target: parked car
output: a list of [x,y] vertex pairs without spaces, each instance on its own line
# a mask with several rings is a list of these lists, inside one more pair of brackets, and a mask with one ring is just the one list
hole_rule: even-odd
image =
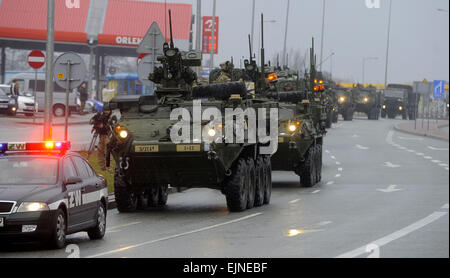
[[16,114],[18,108],[17,99],[9,96],[9,91],[4,89],[5,88],[0,88],[0,113],[6,113],[13,116]]
[[[22,94],[18,96],[17,101],[17,108],[16,113],[24,114],[29,117],[32,117],[34,114],[38,109],[38,105],[37,102],[35,107],[35,103],[34,98],[31,94],[27,93],[28,94],[20,93]],[[10,90],[11,85],[1,84],[0,87],[7,95],[10,95]]]

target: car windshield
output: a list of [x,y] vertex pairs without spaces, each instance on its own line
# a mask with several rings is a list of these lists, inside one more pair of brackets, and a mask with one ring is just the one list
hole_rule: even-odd
[[0,96],[2,97],[6,97],[7,96],[7,92],[4,88],[0,88]]
[[44,158],[22,157],[5,157],[0,159],[0,185],[19,185],[42,184],[48,185],[56,183],[58,175],[58,159],[54,158]]

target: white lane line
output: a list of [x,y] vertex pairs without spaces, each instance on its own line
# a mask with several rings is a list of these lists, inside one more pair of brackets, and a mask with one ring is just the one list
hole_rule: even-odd
[[449,165],[444,163],[440,164],[439,165],[439,166],[446,167],[450,166]]
[[384,166],[386,167],[393,168],[398,168],[402,166],[398,165],[397,165],[390,162],[385,162]]
[[403,189],[399,189],[398,190],[397,185],[391,185],[386,189],[378,189],[376,190],[382,192],[386,193],[390,193],[400,191],[404,190]]
[[411,153],[415,153],[417,151],[408,149],[407,151]]
[[341,172],[343,171],[343,168],[338,168],[338,171]]
[[153,244],[159,242],[177,238],[192,234],[201,232],[213,229],[227,225],[232,224],[246,220],[263,214],[261,213],[256,213],[247,216],[230,221],[206,227],[191,231],[162,238],[145,242],[138,244],[132,245],[125,247],[93,255],[86,257],[87,258],[95,258],[113,254],[132,249],[144,246]]
[[421,141],[425,140],[422,138],[414,138],[402,137],[398,137],[398,139],[405,140]]
[[357,148],[361,150],[367,150],[371,148],[367,147],[357,144],[359,145],[356,145]]
[[448,211],[449,207],[449,204],[445,204],[441,209],[447,209]]
[[334,223],[331,221],[324,221],[317,224],[319,226],[324,226]]
[[329,150],[325,150],[325,153],[329,154],[331,152]]
[[438,160],[432,160],[433,163],[437,163],[438,164],[443,162],[439,160]]
[[432,160],[433,158],[430,156],[425,156],[424,158],[428,160]]
[[337,178],[341,177],[341,174],[336,174],[335,177]]
[[316,194],[320,192],[322,190],[316,190],[312,192],[310,193],[312,194]]
[[437,148],[435,147],[429,146],[426,148],[436,151],[449,151],[449,148]]
[[406,150],[408,148],[401,146],[400,145],[399,149],[404,150]]
[[434,213],[402,229],[384,237],[374,241],[368,244],[358,248],[346,253],[340,255],[336,258],[354,258],[362,255],[366,253],[366,246],[373,244],[379,247],[381,247],[391,242],[401,238],[432,223],[436,221],[447,214],[449,212],[434,212]]
[[336,182],[332,181],[329,181],[329,183],[328,181],[326,185],[332,185]]
[[336,160],[336,157],[335,156],[331,156],[332,159],[335,160]]
[[424,156],[424,153],[416,153],[416,155],[420,156]]
[[302,199],[295,199],[297,200],[293,200],[289,202],[289,204],[293,204],[297,203]]
[[336,166],[337,164],[338,166],[342,164],[340,162],[336,162]]

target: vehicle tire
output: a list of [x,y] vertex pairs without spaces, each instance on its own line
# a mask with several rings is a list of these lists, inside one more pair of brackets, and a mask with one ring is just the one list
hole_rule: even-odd
[[162,207],[166,206],[168,200],[168,196],[169,192],[168,185],[161,185],[159,188],[159,193],[158,204],[161,208]]
[[334,123],[338,123],[338,121],[339,113],[336,111],[332,112],[333,114],[333,118],[332,122]]
[[321,182],[322,178],[322,169],[323,163],[322,150],[322,146],[321,144],[317,144],[316,149],[317,164],[316,165],[316,183],[317,183]]
[[248,176],[248,184],[247,188],[248,192],[247,203],[247,209],[251,209],[254,207],[256,190],[256,173],[254,160],[251,158],[247,160]]
[[350,108],[346,109],[343,113],[344,121],[352,121],[353,119],[353,109]]
[[146,190],[141,193],[141,194],[138,195],[138,200],[137,209],[142,210],[146,210],[148,206],[148,201],[149,197],[148,190]]
[[67,222],[67,218],[65,213],[60,207],[56,212],[54,221],[52,229],[52,233],[49,239],[49,246],[54,249],[61,249],[65,247],[66,243]]
[[116,169],[114,179],[114,191],[117,208],[119,212],[124,213],[128,213],[135,212],[137,208],[138,204],[138,197],[135,193],[130,190],[128,185],[118,174],[118,169]]
[[264,166],[265,172],[265,176],[264,183],[265,181],[264,190],[264,204],[266,205],[270,204],[272,189],[272,171],[271,160],[270,156],[266,156],[264,159],[264,163],[265,167]]
[[248,189],[246,188],[247,184],[248,177],[248,172],[246,160],[244,158],[240,158],[237,162],[235,166],[233,167],[232,174],[229,178],[226,183],[225,192],[227,203],[228,209],[232,212],[240,212],[244,211],[247,207],[247,199]]
[[160,187],[158,186],[152,186],[148,191],[148,207],[158,207],[159,201],[159,195]]
[[315,146],[311,146],[308,151],[306,155],[305,161],[300,164],[300,183],[301,187],[312,187],[315,185],[316,175],[315,163],[316,161],[316,153],[315,155],[316,148]]
[[61,104],[57,104],[53,106],[53,115],[56,117],[64,117],[65,115],[65,106]]
[[98,240],[103,238],[105,234],[106,230],[106,216],[107,214],[106,209],[103,203],[101,203],[97,211],[96,218],[96,226],[87,231],[88,235],[91,240]]
[[257,207],[264,205],[265,187],[265,168],[264,159],[260,156],[257,157],[255,169],[256,170],[255,191],[255,199],[254,206]]
[[381,117],[385,119],[387,115],[386,111],[382,110],[381,113]]
[[332,121],[333,121],[332,117],[333,112],[331,110],[327,112],[327,117],[325,126],[328,130],[329,129],[332,127]]

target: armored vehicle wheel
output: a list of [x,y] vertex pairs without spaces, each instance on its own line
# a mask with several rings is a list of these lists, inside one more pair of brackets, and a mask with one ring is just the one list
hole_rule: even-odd
[[332,127],[332,122],[333,120],[332,118],[333,114],[332,116],[333,112],[332,111],[328,111],[327,113],[327,117],[325,127],[328,129]]
[[408,120],[408,115],[406,111],[405,110],[402,114],[402,119],[404,120]]
[[271,160],[270,156],[266,156],[263,160],[264,160],[264,176],[265,174],[264,183],[264,189],[265,187],[264,194],[264,204],[268,205],[269,204],[270,204],[272,188],[272,173]]
[[387,114],[386,111],[382,110],[384,111],[381,111],[381,116],[382,118],[386,118]]
[[337,111],[333,111],[335,112],[332,112],[333,116],[333,118],[332,122],[334,123],[338,123],[338,119],[339,115]]
[[119,212],[132,212],[136,211],[138,203],[138,196],[133,192],[129,189],[128,185],[119,175],[116,168],[114,179],[114,185],[115,197],[117,208]]
[[316,149],[317,162],[316,173],[316,183],[320,182],[322,179],[322,163],[323,165],[322,149],[323,149],[321,144],[317,144]]
[[148,191],[148,206],[151,207],[158,207],[159,199],[159,195],[160,187],[158,186],[152,186]]
[[159,196],[158,205],[162,207],[166,205],[168,200],[168,193],[169,195],[168,185],[161,185],[159,189]]
[[264,160],[262,157],[258,157],[256,161],[256,165],[255,170],[256,170],[255,189],[255,200],[254,205],[255,207],[259,207],[263,205],[264,204],[265,188],[265,167]]
[[228,209],[232,212],[239,212],[243,211],[247,208],[248,200],[248,188],[247,190],[248,183],[248,169],[246,159],[240,158],[232,170],[232,174],[226,183],[225,194],[226,196]]
[[248,188],[247,186],[248,191],[247,204],[247,209],[252,209],[254,206],[255,201],[256,185],[256,173],[254,160],[251,158],[247,160],[248,174]]
[[350,108],[346,110],[343,113],[344,121],[352,121],[353,119],[353,113],[354,113],[353,109]]
[[302,187],[312,187],[315,185],[317,172],[316,171],[316,156],[317,158],[316,152],[316,148],[315,146],[311,146],[307,152],[305,161],[300,164],[300,183]]
[[138,203],[137,208],[140,210],[145,210],[148,206],[148,200],[149,198],[148,191],[145,191],[138,195]]

